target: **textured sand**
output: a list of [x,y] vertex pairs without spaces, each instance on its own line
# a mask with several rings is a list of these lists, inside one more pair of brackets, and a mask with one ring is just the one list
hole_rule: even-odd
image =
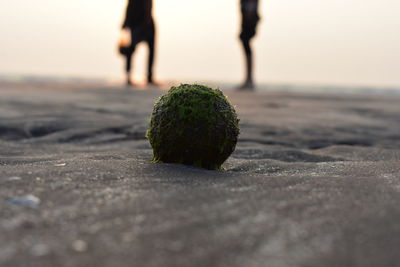
[[144,136],[153,103],[163,92],[156,89],[140,91],[117,88],[100,88],[80,89],[76,86],[2,84],[0,93],[0,266],[197,266],[201,267],[286,266],[400,266],[400,96],[380,94],[353,94],[301,93],[272,91],[249,93],[225,91],[237,109],[241,122],[241,135],[236,151],[224,165],[225,171],[210,171],[178,165],[149,163],[152,153]]

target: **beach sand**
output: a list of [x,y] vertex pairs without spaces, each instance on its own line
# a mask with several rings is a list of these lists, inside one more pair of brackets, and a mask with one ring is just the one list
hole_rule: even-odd
[[152,151],[144,135],[154,102],[164,91],[151,88],[147,90],[129,90],[117,87],[44,84],[24,84],[2,83],[0,90],[0,266],[97,266],[245,267],[258,266],[400,266],[400,95],[389,94],[313,92],[297,92],[270,90],[245,93],[222,88],[236,108],[241,120],[241,132],[236,151],[223,166],[225,171],[211,171],[180,165],[151,163]]

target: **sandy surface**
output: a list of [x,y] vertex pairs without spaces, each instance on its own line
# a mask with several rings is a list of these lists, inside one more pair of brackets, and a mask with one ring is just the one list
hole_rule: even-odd
[[112,88],[85,89],[51,86],[17,86],[2,84],[0,93],[0,266],[159,266],[238,267],[247,266],[400,266],[400,96],[390,95],[268,92],[242,93],[226,90],[227,95],[236,107],[241,121],[241,135],[236,151],[224,165],[225,171],[210,171],[178,165],[149,163],[152,152],[144,136],[153,103],[164,92],[154,89],[140,91]]

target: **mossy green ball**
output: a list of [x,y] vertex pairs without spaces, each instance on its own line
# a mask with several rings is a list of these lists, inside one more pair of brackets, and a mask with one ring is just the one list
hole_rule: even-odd
[[238,139],[239,131],[239,121],[234,108],[220,90],[201,85],[192,85],[184,84],[177,87],[173,87],[163,96],[159,100],[155,105],[150,121],[147,136],[153,149],[153,161],[157,162],[186,164],[213,170],[220,169],[222,165],[234,150]]

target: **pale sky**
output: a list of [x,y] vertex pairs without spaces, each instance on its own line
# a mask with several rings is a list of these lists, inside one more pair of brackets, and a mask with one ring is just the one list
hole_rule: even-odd
[[[264,83],[295,83],[338,85],[400,86],[400,0],[260,0],[262,21],[259,25],[257,38],[253,41],[256,58],[256,81]],[[0,0],[0,74],[26,74],[93,77],[122,80],[123,59],[115,52],[126,2],[123,0]],[[243,77],[243,60],[238,39],[239,27],[239,0],[156,0],[154,13],[158,26],[158,42],[156,76],[163,80],[240,82]],[[145,58],[147,51],[144,46],[138,49],[134,64],[136,77],[141,80],[144,75]]]

